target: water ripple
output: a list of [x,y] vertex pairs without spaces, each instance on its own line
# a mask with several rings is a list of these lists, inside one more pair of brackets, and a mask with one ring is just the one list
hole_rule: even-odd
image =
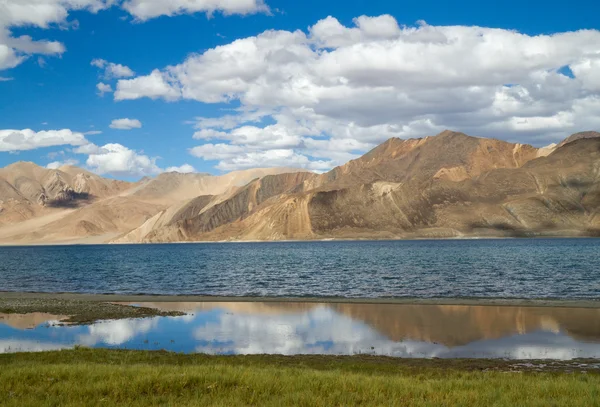
[[511,239],[505,240],[391,241],[372,241],[186,244],[25,247],[0,247],[0,290],[14,291],[149,294],[183,294],[237,296],[403,297],[453,297],[598,299],[600,295],[600,239]]

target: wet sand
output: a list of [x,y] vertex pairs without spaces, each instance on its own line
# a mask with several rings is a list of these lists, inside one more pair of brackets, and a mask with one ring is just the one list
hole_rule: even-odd
[[580,308],[600,308],[600,298],[596,300],[529,299],[471,298],[353,298],[331,297],[236,297],[214,296],[182,295],[145,295],[57,293],[9,292],[0,292],[0,299],[23,300],[63,300],[87,302],[111,303],[120,302],[197,302],[259,302],[328,303],[371,304],[439,305],[466,305],[489,306],[549,307]]

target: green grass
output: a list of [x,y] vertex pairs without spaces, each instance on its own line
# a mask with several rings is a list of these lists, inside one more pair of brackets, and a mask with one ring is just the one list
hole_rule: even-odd
[[400,406],[600,406],[600,374],[560,371],[515,371],[515,363],[501,361],[443,360],[403,360],[377,357],[269,356],[232,356],[183,355],[164,352],[77,349],[68,351],[27,354],[0,355],[0,406],[62,406],[113,405],[142,406],[152,405],[169,406],[351,406],[355,405]]

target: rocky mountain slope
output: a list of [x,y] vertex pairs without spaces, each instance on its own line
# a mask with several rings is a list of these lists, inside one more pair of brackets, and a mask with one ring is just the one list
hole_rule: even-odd
[[285,168],[252,169],[244,171],[238,171],[223,175],[164,173],[155,178],[143,179],[137,183],[132,183],[107,179],[73,166],[66,166],[55,170],[43,168],[31,163],[19,162],[0,169],[0,244],[67,243],[103,243],[138,228],[150,219],[167,210],[178,212],[175,208],[186,205],[191,198],[211,194],[218,196],[234,193],[251,181],[270,174],[293,173],[300,170]]
[[600,235],[600,137],[572,136],[571,141],[541,149],[497,140],[471,137],[461,133],[446,131],[436,136],[409,140],[390,139],[363,156],[327,173],[293,178],[281,175],[267,179],[275,188],[260,201],[247,198],[266,178],[229,196],[201,197],[177,208],[177,217],[168,211],[158,218],[119,238],[114,242],[153,242],[215,240],[271,240],[294,239],[455,237],[482,236]]
[[54,212],[58,209],[74,208],[89,204],[99,199],[118,194],[133,185],[127,182],[107,179],[73,166],[64,166],[58,169],[47,169],[30,162],[19,162],[0,169],[0,226],[17,223],[38,216]]
[[600,133],[586,132],[572,135],[559,144],[541,148],[491,139],[471,137],[461,133],[446,131],[436,136],[410,140],[391,139],[359,158],[321,175],[287,168],[245,170],[222,175],[167,173],[135,183],[108,180],[75,167],[48,170],[31,163],[17,163],[0,170],[0,243],[112,242],[117,243],[240,240],[273,240],[355,238],[389,238],[517,236],[579,236],[600,235]]

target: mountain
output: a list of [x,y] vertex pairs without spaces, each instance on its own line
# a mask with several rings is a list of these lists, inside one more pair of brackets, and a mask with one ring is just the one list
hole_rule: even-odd
[[[120,237],[115,242],[138,242],[358,238],[399,238],[493,236],[572,236],[600,234],[600,137],[573,137],[570,142],[540,149],[527,145],[510,143],[498,140],[472,137],[457,132],[445,131],[436,136],[410,140],[390,139],[363,156],[324,174],[309,174],[296,178],[280,175],[252,183],[233,194],[198,198],[173,210],[169,210],[130,233]],[[267,180],[276,187],[261,200],[251,199]]]
[[342,187],[379,181],[397,182],[416,181],[425,181],[438,178],[454,181],[460,181],[496,168],[518,168],[528,161],[545,154],[545,150],[537,149],[529,145],[508,143],[500,140],[471,137],[459,132],[445,131],[436,136],[405,140],[394,138],[390,139],[359,158],[333,170],[321,177],[312,187],[326,185],[326,189],[336,189]]
[[255,180],[243,187],[231,192],[220,195],[203,195],[173,206],[159,213],[138,228],[114,241],[119,243],[144,242],[171,242],[193,240],[198,236],[211,232],[223,226],[233,224],[243,219],[271,198],[278,197],[300,185],[305,181],[314,177],[314,173],[304,172],[294,172],[267,176]]
[[302,170],[286,168],[253,169],[229,173],[224,175],[164,173],[154,178],[145,178],[136,183],[107,179],[73,166],[65,166],[58,169],[47,169],[28,162],[19,162],[0,169],[0,244],[103,243],[138,228],[150,219],[168,209],[172,211],[178,206],[183,206],[192,198],[205,194],[213,194],[217,196],[228,193],[233,194],[249,182],[269,174],[292,173]]
[[153,201],[172,203],[194,198],[201,195],[219,195],[243,186],[251,181],[268,175],[297,172],[302,170],[291,168],[279,167],[277,168],[258,168],[232,172],[219,176],[213,176],[209,174],[195,173],[183,174],[175,172],[163,173],[159,175],[155,178],[146,180],[137,187],[129,191],[129,195]]
[[561,147],[566,144],[580,139],[595,138],[596,138],[600,137],[600,133],[595,131],[586,131],[582,132],[576,133],[568,137],[561,142],[557,147]]
[[55,212],[56,209],[73,208],[88,204],[97,200],[120,193],[130,187],[131,183],[103,178],[97,175],[72,166],[64,166],[58,169],[47,169],[30,162],[19,162],[0,169],[0,226],[20,222],[38,216]]
[[321,174],[286,168],[244,170],[223,175],[166,173],[134,183],[109,180],[75,167],[62,167],[56,170],[45,169],[30,163],[16,163],[0,170],[0,244],[108,242],[119,243],[242,240],[346,239],[543,236],[600,236],[600,133],[588,132],[574,134],[558,144],[541,148],[491,139],[472,137],[459,132],[445,131],[435,136],[408,140],[390,139],[359,158]]

